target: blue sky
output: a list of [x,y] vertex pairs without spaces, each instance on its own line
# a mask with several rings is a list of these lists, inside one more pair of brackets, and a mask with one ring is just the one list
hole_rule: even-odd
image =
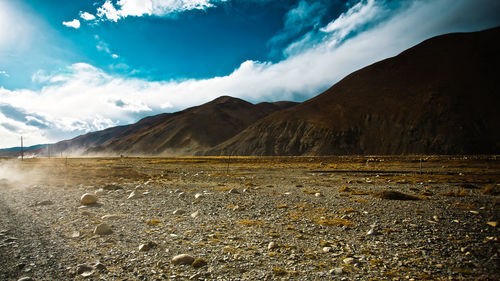
[[285,100],[303,101],[318,94],[351,72],[384,58],[390,57],[430,37],[444,33],[474,31],[500,25],[500,3],[494,0],[325,0],[321,1],[299,0],[85,0],[0,0],[0,148],[18,145],[22,134],[28,145],[54,142],[88,132],[133,122],[145,116],[175,111],[206,102],[222,95],[230,95],[254,102]]

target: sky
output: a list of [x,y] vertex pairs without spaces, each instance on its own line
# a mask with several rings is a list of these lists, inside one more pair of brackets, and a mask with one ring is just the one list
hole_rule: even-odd
[[109,127],[133,123],[144,117],[166,112],[173,112],[204,103],[223,95],[233,96],[255,103],[266,101],[292,100],[300,102],[316,96],[355,70],[392,56],[431,37],[447,33],[477,31],[500,25],[500,1],[492,0],[186,0],[0,0],[0,148],[19,146],[22,135],[26,146],[55,142]]

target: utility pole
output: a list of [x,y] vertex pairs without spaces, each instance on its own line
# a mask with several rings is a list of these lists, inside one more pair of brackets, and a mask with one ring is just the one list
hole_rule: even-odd
[[24,153],[23,148],[23,138],[21,135],[21,158],[23,162]]

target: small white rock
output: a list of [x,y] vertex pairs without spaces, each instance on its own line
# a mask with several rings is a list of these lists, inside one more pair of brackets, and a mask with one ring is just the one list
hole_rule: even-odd
[[343,259],[343,263],[348,265],[352,263],[354,260],[354,258],[349,258],[351,257]]
[[199,216],[200,212],[198,211],[196,211],[190,215],[192,218],[195,218]]
[[104,235],[111,234],[112,232],[111,227],[108,225],[104,223],[98,224],[95,228],[93,233],[99,235]]
[[113,214],[107,214],[109,215],[105,215],[100,218],[103,220],[116,220],[120,218],[121,216]]
[[140,197],[140,194],[134,191],[132,191],[128,197],[127,199],[135,199]]
[[317,197],[321,197],[322,195],[322,194],[318,192],[319,193],[315,193],[316,198]]
[[96,203],[98,198],[97,197],[96,195],[90,193],[86,193],[84,194],[83,194],[80,200],[81,204],[86,205],[88,205]]
[[181,215],[185,213],[185,211],[181,209],[178,209],[172,212],[174,213],[171,214],[176,215]]
[[274,242],[270,242],[268,245],[268,249],[270,250],[278,247],[277,243],[273,241]]
[[143,244],[142,243],[139,247],[139,251],[148,251],[153,248],[156,247],[157,244],[153,242],[150,241],[150,242]]
[[202,193],[197,193],[196,195],[195,193],[195,197],[194,195],[195,199],[198,199],[204,196],[203,195]]
[[105,194],[105,192],[102,188],[100,189],[99,189],[94,192],[96,196],[100,196]]
[[322,251],[325,253],[331,252],[332,248],[330,247],[323,247]]
[[332,275],[339,275],[343,273],[343,268],[339,267],[337,268],[332,269],[328,272]]

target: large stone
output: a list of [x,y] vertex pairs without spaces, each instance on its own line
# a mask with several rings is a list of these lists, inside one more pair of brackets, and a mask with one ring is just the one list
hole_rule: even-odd
[[99,235],[104,235],[111,234],[112,232],[111,227],[108,225],[104,223],[98,224],[95,228],[93,233]]
[[194,262],[195,258],[190,255],[186,254],[180,254],[182,255],[178,255],[172,258],[171,262],[175,265],[190,265]]
[[80,200],[80,203],[84,205],[88,205],[96,203],[98,199],[96,195],[94,194],[88,193],[84,193],[86,194],[83,194]]

